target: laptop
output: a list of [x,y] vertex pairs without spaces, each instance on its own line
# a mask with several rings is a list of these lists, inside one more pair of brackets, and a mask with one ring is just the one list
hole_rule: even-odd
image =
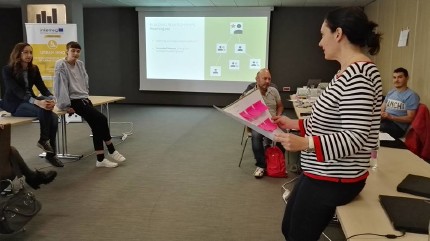
[[417,175],[412,174],[408,174],[403,180],[397,187],[397,191],[411,194],[428,198],[430,198],[430,177],[419,176]]
[[382,206],[389,218],[394,228],[399,231],[410,232],[415,233],[428,234],[429,230],[430,210],[430,200],[412,198],[393,196],[379,195],[379,199]]

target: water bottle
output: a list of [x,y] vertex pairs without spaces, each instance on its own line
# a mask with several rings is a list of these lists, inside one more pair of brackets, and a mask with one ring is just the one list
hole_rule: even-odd
[[371,170],[376,170],[378,166],[378,150],[380,145],[380,141],[378,137],[377,146],[377,147],[372,150],[371,149],[370,166],[373,169]]
[[371,152],[370,163],[370,168],[371,166],[372,170],[376,170],[378,165],[377,154],[378,156],[378,151],[377,149],[373,149]]

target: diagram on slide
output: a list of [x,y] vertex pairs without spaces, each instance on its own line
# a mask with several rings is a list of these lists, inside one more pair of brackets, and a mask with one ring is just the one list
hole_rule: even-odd
[[[204,79],[223,80],[235,80],[239,79],[243,81],[249,81],[253,79],[257,70],[263,68],[266,61],[266,48],[267,40],[266,31],[264,34],[260,32],[268,22],[265,18],[258,18],[237,17],[233,18],[206,18],[205,26],[214,25],[206,28],[215,29],[217,31],[205,33],[205,41],[206,46],[214,46],[211,48],[206,48],[205,59],[205,68],[208,70]],[[212,70],[216,67],[217,71],[215,74]]]
[[268,17],[145,17],[145,52],[146,78],[151,79],[205,80],[249,82],[253,80],[258,69],[265,67],[267,61]]

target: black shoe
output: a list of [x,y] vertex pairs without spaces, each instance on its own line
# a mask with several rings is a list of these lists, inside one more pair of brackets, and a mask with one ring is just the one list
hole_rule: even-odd
[[55,171],[42,172],[37,170],[35,173],[28,177],[26,177],[26,183],[34,189],[39,189],[41,184],[47,184],[53,181],[57,175],[57,172]]
[[37,143],[37,147],[41,148],[41,149],[47,153],[54,153],[54,151],[50,144],[49,145],[49,141],[38,141]]
[[45,159],[51,164],[56,167],[64,167],[64,164],[59,160],[57,156],[47,155],[46,155]]

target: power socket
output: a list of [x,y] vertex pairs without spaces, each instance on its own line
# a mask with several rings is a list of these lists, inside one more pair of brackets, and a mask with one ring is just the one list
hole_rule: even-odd
[[285,92],[287,92],[291,90],[291,89],[288,85],[287,87],[283,87],[282,90]]

